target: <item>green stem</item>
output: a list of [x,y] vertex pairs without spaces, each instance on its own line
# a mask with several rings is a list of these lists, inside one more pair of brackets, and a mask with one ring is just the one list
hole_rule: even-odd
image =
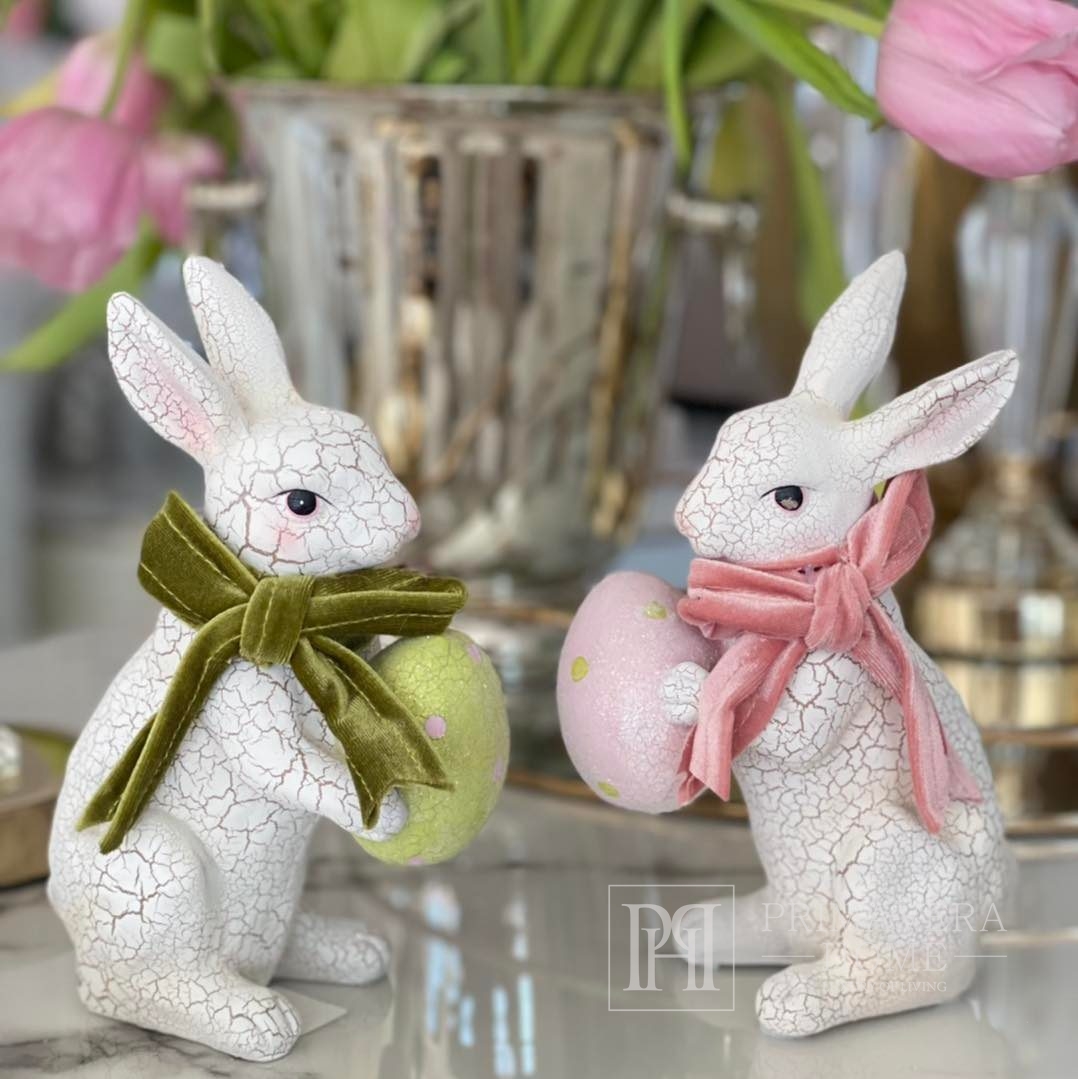
[[692,155],[692,131],[686,106],[682,74],[682,54],[683,48],[680,0],[664,0],[662,15],[663,59],[663,77],[666,107],[674,143],[679,171],[684,175],[689,171]]
[[509,79],[510,83],[517,83],[523,58],[521,24],[521,14],[519,0],[501,0],[502,24],[505,54],[507,58]]
[[100,115],[107,119],[112,113],[126,80],[129,64],[150,12],[152,0],[128,0],[119,32],[115,65],[108,91]]
[[884,21],[864,12],[853,10],[833,0],[754,0],[758,4],[804,15],[858,32],[877,39],[881,37],[884,27]]
[[150,271],[165,248],[164,242],[150,227],[144,227],[135,243],[120,261],[101,279],[84,292],[72,298],[49,320],[30,334],[0,359],[0,370],[15,371],[38,371],[54,366],[101,332],[105,325],[105,310],[109,297],[116,291],[131,291],[137,288]]
[[201,39],[202,54],[208,71],[217,74],[221,71],[217,45],[218,10],[217,5],[217,0],[198,0],[197,13]]

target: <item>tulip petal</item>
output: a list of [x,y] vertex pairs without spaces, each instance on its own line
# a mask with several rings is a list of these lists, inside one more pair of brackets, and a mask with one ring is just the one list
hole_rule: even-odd
[[[57,105],[92,116],[98,116],[106,103],[118,59],[115,35],[102,34],[82,39],[73,47],[59,70],[56,98]],[[135,51],[126,69],[124,83],[108,118],[142,136],[153,130],[168,99],[168,86],[150,72],[140,54]]]
[[987,177],[1009,178],[1041,172],[1078,158],[1078,10],[1049,0],[896,0],[881,41],[876,94],[886,118],[948,159]]
[[182,243],[188,230],[185,197],[187,186],[193,182],[220,177],[226,168],[224,154],[216,143],[207,138],[193,135],[168,134],[159,136],[147,142],[143,150],[143,165],[146,187],[146,205],[161,235],[172,244]]
[[60,108],[52,107],[27,113],[0,127],[0,205],[5,209],[0,225],[0,261],[28,271],[47,284],[66,291],[81,291],[108,270],[135,241],[143,202],[143,180],[138,138],[126,128]]

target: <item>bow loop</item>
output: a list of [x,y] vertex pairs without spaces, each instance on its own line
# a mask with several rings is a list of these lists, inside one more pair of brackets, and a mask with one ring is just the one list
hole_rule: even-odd
[[820,570],[814,578],[813,610],[804,642],[809,651],[821,650],[837,652],[848,652],[854,649],[864,634],[867,612],[874,598],[862,570],[848,561],[840,561]]
[[315,578],[301,574],[282,577],[264,577],[259,580],[244,609],[239,648],[240,656],[262,668],[289,662],[302,635]]

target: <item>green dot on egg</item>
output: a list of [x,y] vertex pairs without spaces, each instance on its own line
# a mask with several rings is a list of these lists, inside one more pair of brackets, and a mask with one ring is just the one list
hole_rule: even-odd
[[655,620],[662,620],[666,618],[668,614],[667,608],[662,604],[656,601],[651,601],[644,609],[644,613],[647,618]]
[[589,663],[583,656],[579,656],[574,659],[571,668],[571,676],[574,682],[579,682],[589,673]]
[[616,787],[612,784],[606,781],[600,781],[597,785],[598,789],[606,796],[612,798],[619,798],[619,793]]

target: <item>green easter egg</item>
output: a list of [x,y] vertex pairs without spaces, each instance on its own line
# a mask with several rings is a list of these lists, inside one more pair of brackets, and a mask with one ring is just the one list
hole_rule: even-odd
[[441,635],[397,640],[372,660],[373,667],[420,722],[436,750],[455,789],[448,792],[418,785],[401,789],[409,810],[408,822],[399,834],[382,843],[357,837],[358,844],[381,861],[393,864],[433,864],[451,859],[475,838],[493,809],[504,780],[508,760],[509,733],[504,696],[499,679],[488,656],[464,634],[450,630]]

